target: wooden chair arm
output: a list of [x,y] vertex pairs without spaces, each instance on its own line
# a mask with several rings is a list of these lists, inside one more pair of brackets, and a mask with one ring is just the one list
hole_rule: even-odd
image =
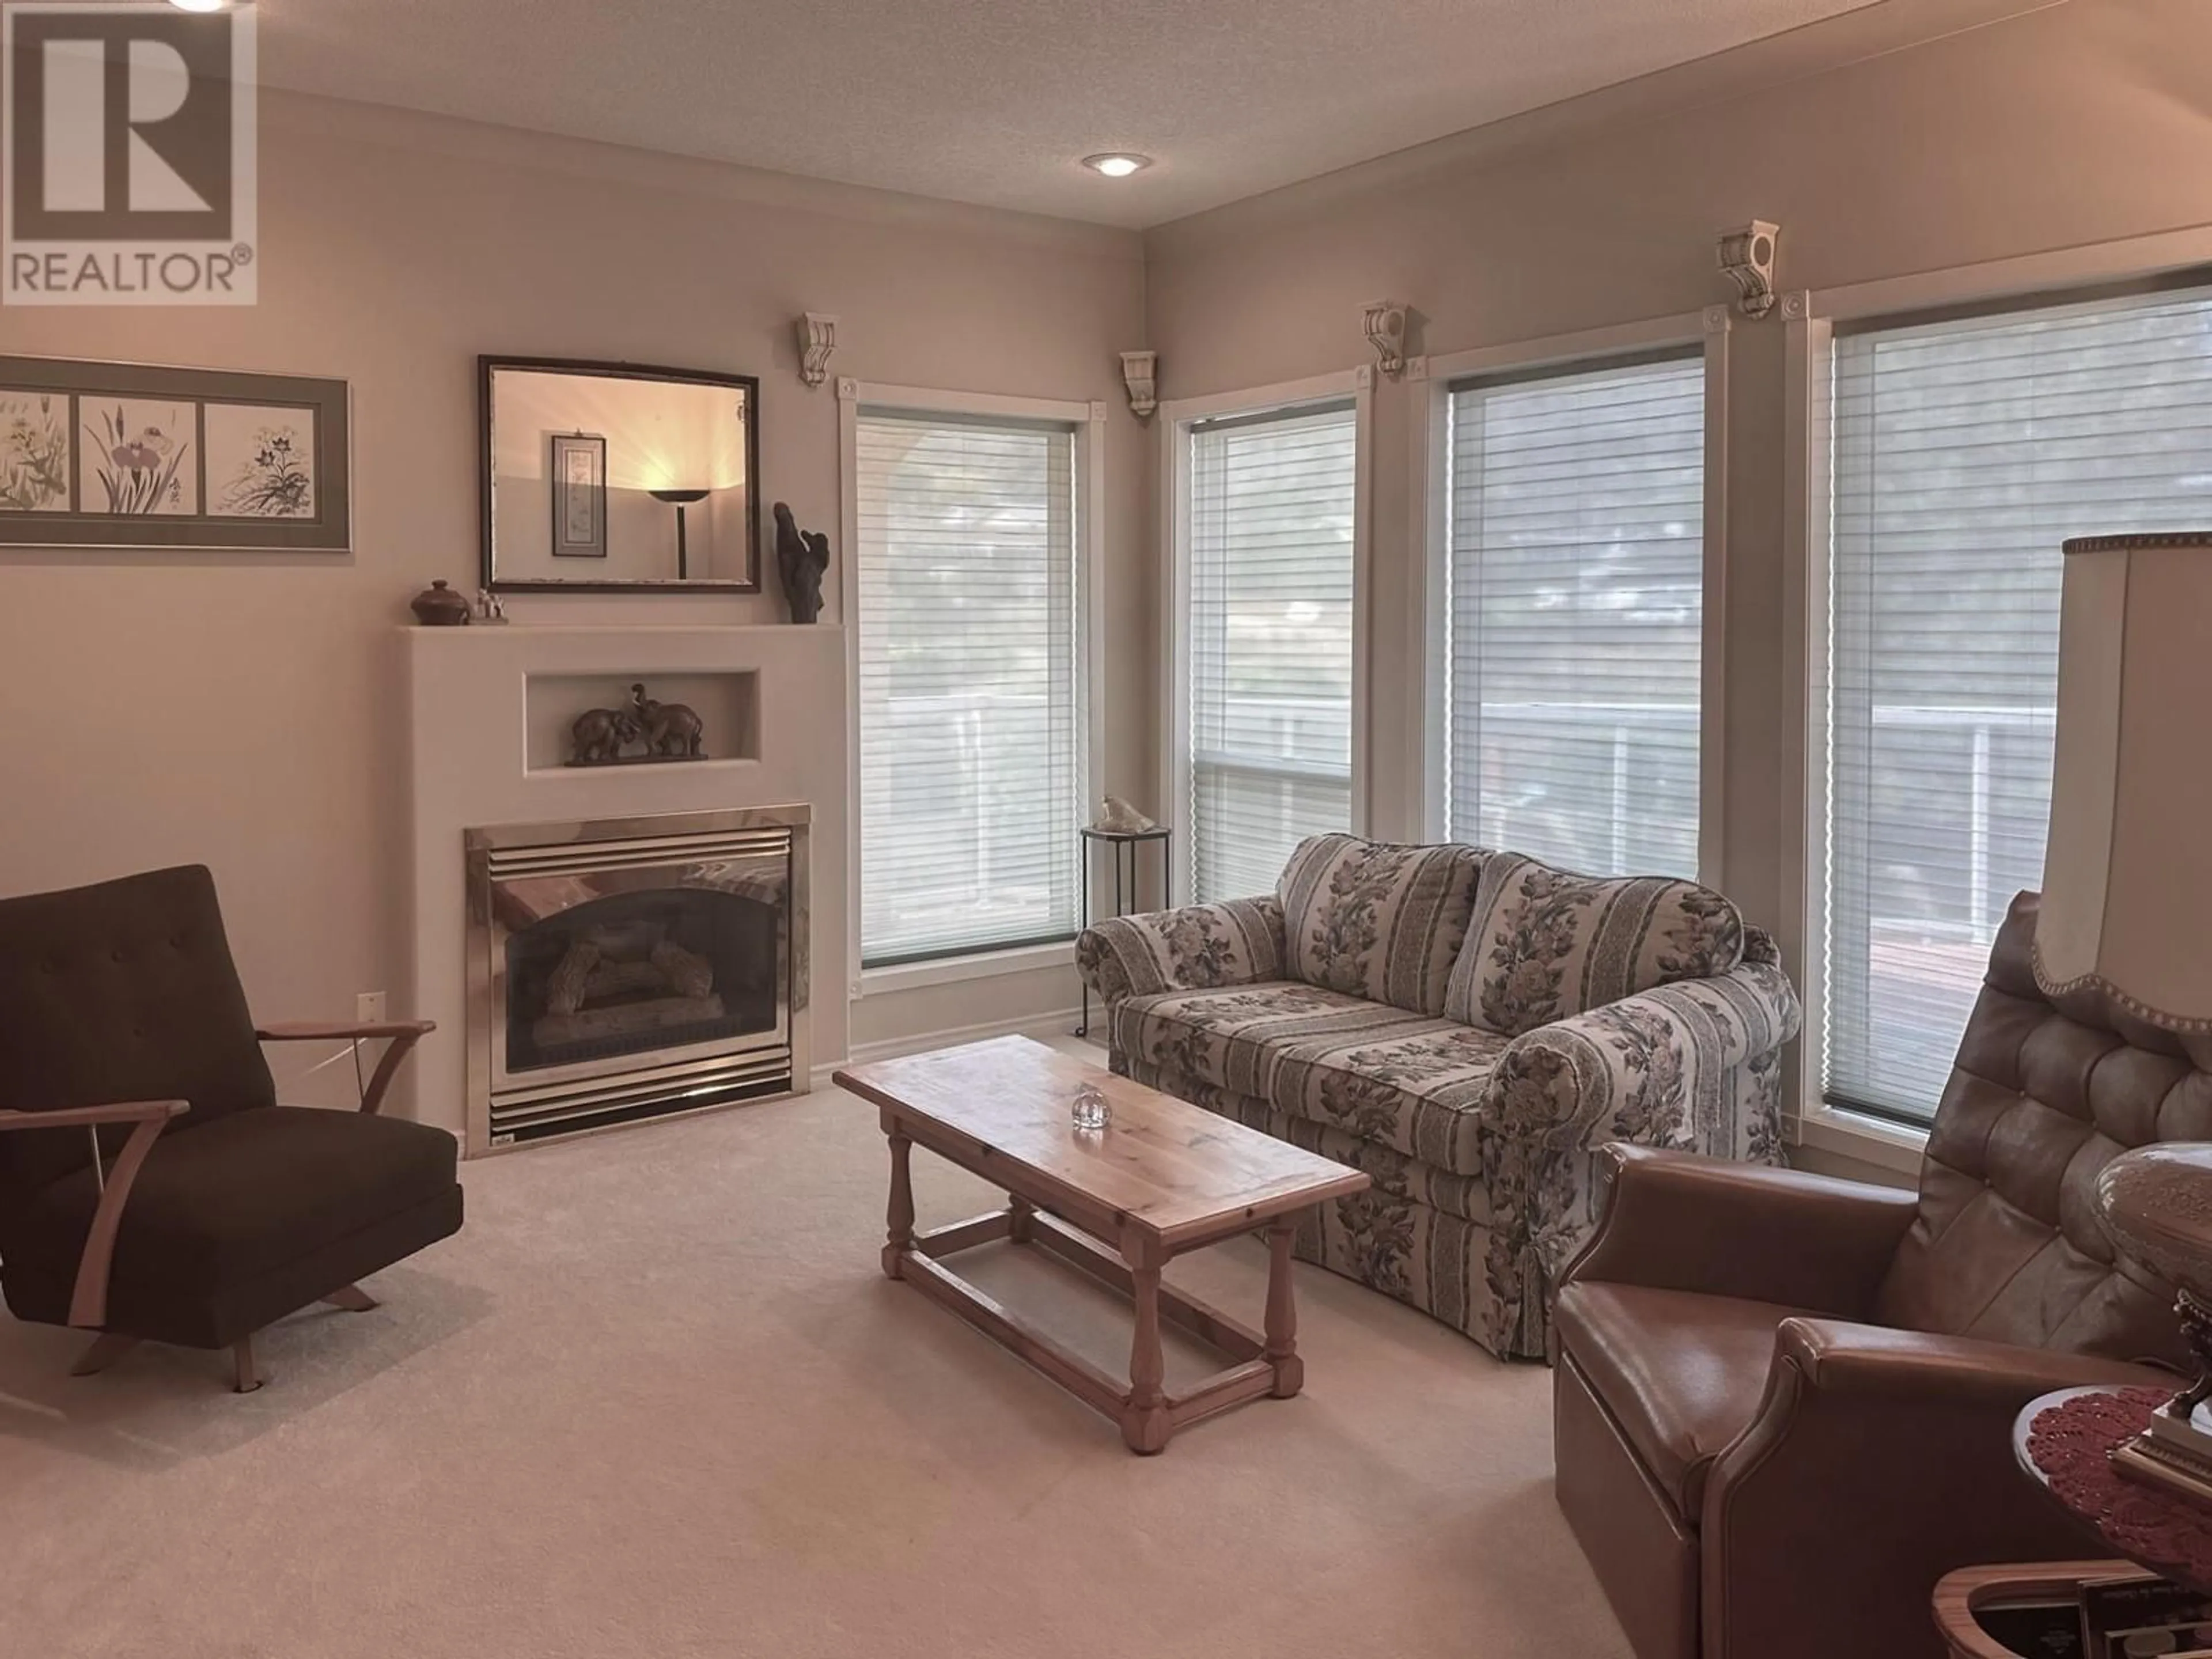
[[359,1109],[364,1115],[376,1115],[399,1068],[416,1042],[436,1028],[434,1021],[419,1020],[378,1022],[280,1022],[257,1029],[257,1036],[264,1042],[319,1041],[357,1042],[366,1040],[388,1039],[388,1047],[361,1092]]
[[60,1109],[49,1111],[0,1111],[0,1132],[16,1129],[99,1126],[151,1119],[165,1120],[189,1110],[189,1103],[179,1099],[111,1103],[91,1107]]
[[130,1121],[137,1124],[113,1166],[101,1176],[101,1194],[83,1247],[69,1312],[71,1327],[98,1329],[106,1324],[107,1297],[115,1244],[125,1204],[156,1137],[169,1120],[189,1110],[189,1103],[179,1099],[63,1109],[45,1112],[0,1112],[0,1131],[41,1127],[93,1127]]
[[264,1042],[306,1041],[344,1041],[410,1037],[418,1039],[435,1029],[434,1021],[349,1022],[294,1021],[276,1023],[257,1029],[257,1036]]

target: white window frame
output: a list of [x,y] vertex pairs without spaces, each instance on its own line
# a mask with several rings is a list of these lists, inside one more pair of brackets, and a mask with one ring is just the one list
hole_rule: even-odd
[[1705,422],[1699,735],[1698,875],[1707,884],[1727,890],[1724,836],[1727,627],[1729,362],[1733,317],[1729,307],[1717,306],[1698,312],[1416,359],[1407,364],[1407,379],[1426,383],[1420,434],[1411,447],[1411,500],[1425,516],[1425,581],[1411,584],[1411,637],[1420,642],[1417,676],[1425,693],[1406,733],[1411,775],[1421,780],[1420,832],[1425,840],[1442,840],[1447,819],[1445,759],[1450,714],[1443,707],[1448,659],[1449,406],[1452,384],[1474,377],[1510,377],[1674,348],[1701,348],[1705,375]]
[[1824,757],[1828,691],[1831,544],[1829,412],[1834,325],[1960,306],[2063,303],[2069,290],[2160,277],[2212,264],[2212,226],[2197,228],[1784,295],[1778,305],[1785,337],[1783,690],[1784,735],[1781,810],[1784,904],[1777,935],[1784,968],[1805,1000],[1805,1028],[1784,1082],[1786,1139],[1900,1173],[1918,1172],[1928,1131],[1830,1106],[1824,1100],[1820,1066],[1824,1048],[1826,879],[1824,831],[1830,805]]
[[1353,576],[1350,818],[1352,833],[1365,834],[1370,816],[1369,760],[1370,520],[1372,507],[1374,368],[1363,364],[1353,369],[1241,391],[1163,402],[1160,405],[1160,541],[1165,563],[1160,636],[1168,696],[1163,699],[1161,794],[1180,852],[1170,859],[1168,904],[1188,902],[1187,854],[1194,844],[1190,775],[1191,692],[1188,622],[1190,605],[1190,434],[1194,423],[1219,418],[1267,414],[1352,399],[1354,406]]
[[[872,969],[861,967],[863,817],[860,676],[861,617],[859,591],[858,426],[863,408],[927,416],[977,416],[1065,423],[1074,427],[1077,504],[1075,601],[1079,610],[1075,694],[1082,747],[1077,767],[1080,799],[1094,798],[1103,743],[1103,698],[1097,695],[1104,617],[1102,583],[1108,405],[1102,400],[1065,400],[874,383],[842,377],[837,381],[841,513],[840,594],[847,634],[848,749],[848,939],[850,995],[854,1000],[960,981],[1073,964],[1073,942],[981,950],[953,957]],[[1078,826],[1071,821],[1066,831],[1073,841]]]

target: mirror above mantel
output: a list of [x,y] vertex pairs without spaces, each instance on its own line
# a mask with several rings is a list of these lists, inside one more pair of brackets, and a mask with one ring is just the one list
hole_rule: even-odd
[[620,363],[487,356],[479,359],[484,584],[496,591],[596,592],[757,592],[761,587],[757,488],[758,381],[750,377]]

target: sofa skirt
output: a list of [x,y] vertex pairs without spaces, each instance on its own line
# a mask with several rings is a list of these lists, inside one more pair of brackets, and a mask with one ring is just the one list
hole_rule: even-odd
[[1133,1079],[1369,1174],[1375,1182],[1369,1191],[1316,1206],[1301,1216],[1293,1248],[1297,1259],[1320,1265],[1437,1319],[1502,1358],[1542,1360],[1546,1347],[1545,1273],[1533,1243],[1504,1237],[1492,1224],[1486,1184],[1479,1178],[1454,1175],[1335,1128],[1284,1112],[1265,1100],[1226,1091],[1116,1052],[1112,1068]]

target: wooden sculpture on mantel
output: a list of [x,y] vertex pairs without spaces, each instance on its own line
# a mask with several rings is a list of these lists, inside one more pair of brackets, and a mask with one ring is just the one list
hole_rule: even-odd
[[822,584],[830,559],[830,543],[826,533],[800,531],[787,503],[773,503],[779,571],[794,623],[811,623],[817,620],[822,605]]

